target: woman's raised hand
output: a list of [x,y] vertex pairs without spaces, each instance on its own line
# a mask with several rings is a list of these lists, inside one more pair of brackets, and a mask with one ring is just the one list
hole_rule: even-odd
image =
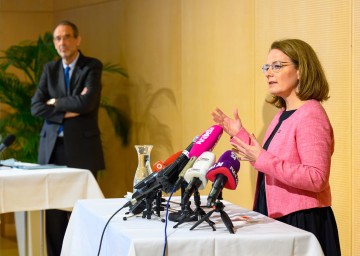
[[218,108],[216,108],[214,112],[211,113],[214,121],[222,127],[224,131],[232,137],[236,135],[242,128],[242,124],[238,114],[238,110],[236,108],[233,113],[234,115],[234,119],[232,119],[225,114]]

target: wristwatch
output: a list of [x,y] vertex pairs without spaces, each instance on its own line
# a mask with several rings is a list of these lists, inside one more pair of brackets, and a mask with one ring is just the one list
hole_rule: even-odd
[[50,105],[55,105],[56,101],[56,100],[57,99],[53,98],[49,100],[48,103]]

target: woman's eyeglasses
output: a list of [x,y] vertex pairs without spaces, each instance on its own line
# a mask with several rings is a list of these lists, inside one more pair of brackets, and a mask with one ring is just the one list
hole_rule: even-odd
[[[291,65],[293,63],[287,62],[275,61],[271,64],[264,64],[262,67],[262,72],[265,74],[269,69],[271,67],[273,72],[278,73],[280,71],[282,67]],[[287,64],[288,63],[290,64]]]

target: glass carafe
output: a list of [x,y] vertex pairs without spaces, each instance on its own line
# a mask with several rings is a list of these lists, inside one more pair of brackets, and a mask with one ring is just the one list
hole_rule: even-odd
[[150,163],[150,154],[153,147],[153,145],[135,145],[135,148],[137,152],[138,156],[138,165],[136,170],[135,173],[133,185],[134,186],[140,182],[152,173],[152,171]]

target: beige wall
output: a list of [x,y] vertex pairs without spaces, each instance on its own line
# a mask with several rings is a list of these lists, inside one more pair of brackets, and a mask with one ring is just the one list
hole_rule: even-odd
[[349,145],[351,145],[351,151],[349,155],[342,155],[351,165],[350,169],[345,171],[350,172],[350,176],[349,181],[345,183],[347,187],[341,187],[345,190],[348,190],[345,201],[351,201],[351,206],[348,208],[350,212],[348,213],[351,220],[349,224],[351,231],[351,238],[348,239],[351,241],[352,255],[360,254],[360,218],[357,216],[360,211],[360,203],[359,199],[360,195],[360,117],[360,72],[358,68],[360,65],[360,1],[354,1],[352,3],[351,19],[352,23],[351,29],[352,33],[351,37],[352,37],[351,43],[352,45],[350,65],[351,67],[351,84],[345,87],[350,87],[351,95],[351,108],[346,111],[351,113],[350,122],[349,126],[351,139]]
[[[263,102],[268,93],[260,67],[265,61],[268,49],[273,40],[291,37],[303,39],[311,44],[320,57],[331,86],[330,90],[331,98],[324,104],[334,128],[336,145],[330,177],[333,197],[333,207],[338,223],[343,255],[360,255],[359,239],[360,222],[357,214],[360,209],[358,200],[360,191],[359,161],[360,99],[359,77],[360,55],[360,1],[312,1],[258,0],[254,1],[218,0],[133,0],[53,1],[53,5],[38,0],[38,8],[29,7],[24,0],[14,7],[9,0],[0,3],[0,35],[6,37],[0,44],[0,49],[24,39],[34,39],[62,19],[69,19],[78,24],[83,39],[81,48],[85,54],[98,57],[104,62],[120,63],[130,74],[129,80],[114,76],[105,75],[103,95],[113,104],[130,113],[134,122],[131,145],[127,147],[122,146],[119,139],[115,137],[113,129],[105,113],[100,115],[107,169],[98,180],[107,197],[119,197],[131,189],[133,174],[137,164],[134,144],[153,143],[152,162],[165,159],[171,154],[186,147],[194,136],[201,133],[212,124],[210,113],[217,105],[231,115],[234,108],[238,108],[244,125],[259,138],[263,138],[266,127],[276,110]],[[251,209],[256,172],[246,163],[242,163],[239,175],[239,187],[234,191],[224,191],[224,198]],[[218,156],[230,147],[225,134],[214,151]],[[202,194],[207,195],[211,183]],[[14,14],[20,14],[20,18],[15,18]]]

